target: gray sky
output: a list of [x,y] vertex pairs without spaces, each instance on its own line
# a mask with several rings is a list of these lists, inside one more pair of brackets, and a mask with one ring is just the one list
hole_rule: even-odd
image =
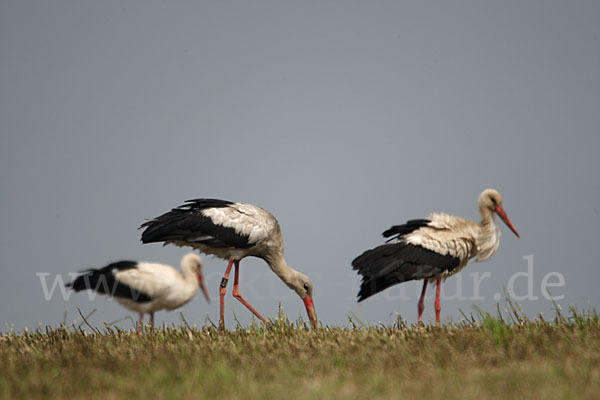
[[[383,241],[380,233],[391,226],[438,210],[478,220],[476,197],[485,187],[497,188],[504,197],[504,207],[521,235],[519,240],[504,226],[499,251],[488,263],[473,263],[443,285],[451,297],[460,281],[464,298],[442,301],[442,318],[456,320],[475,305],[494,312],[494,294],[502,293],[514,274],[527,271],[527,255],[533,255],[533,297],[519,302],[528,313],[552,315],[553,303],[541,296],[541,281],[551,271],[564,276],[564,286],[551,288],[562,306],[597,307],[599,303],[600,209],[600,23],[600,1],[460,1],[448,2],[358,1],[298,2],[276,1],[113,1],[93,2],[2,0],[0,4],[0,259],[0,330],[52,325],[76,319],[78,305],[86,313],[97,309],[90,321],[95,324],[135,315],[113,302],[76,293],[64,302],[59,290],[46,302],[38,272],[46,273],[50,285],[58,273],[66,282],[68,273],[122,259],[137,259],[178,265],[185,249],[140,244],[138,225],[194,197],[213,197],[253,203],[273,212],[283,228],[288,263],[313,279],[317,315],[325,324],[346,324],[350,311],[367,323],[392,322],[396,311],[409,321],[416,320],[419,281],[396,286],[358,305],[355,300],[360,278],[350,268],[352,258]],[[302,303],[259,259],[243,260],[241,292],[263,315],[276,316],[279,301],[291,318],[306,317]],[[202,324],[206,315],[218,321],[218,285],[227,262],[204,255],[205,270],[213,303],[208,306],[200,295],[182,309],[189,323]],[[233,311],[245,325],[251,314],[231,296],[231,287],[226,300],[228,326],[233,327]],[[528,289],[524,276],[514,279],[514,292],[522,297]],[[180,322],[177,313],[160,312],[156,322]],[[476,297],[471,273],[485,274]],[[433,319],[433,299],[427,299],[425,317]]]

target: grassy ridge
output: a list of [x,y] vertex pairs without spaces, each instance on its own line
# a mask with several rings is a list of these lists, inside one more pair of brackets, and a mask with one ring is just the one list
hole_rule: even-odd
[[573,311],[570,318],[558,317],[551,321],[522,319],[510,324],[484,313],[460,323],[420,328],[399,323],[389,327],[344,328],[324,327],[314,332],[297,323],[292,323],[282,316],[265,328],[261,325],[221,332],[211,326],[200,329],[167,327],[140,334],[104,327],[101,334],[92,334],[66,327],[44,332],[5,335],[0,338],[0,398],[178,398],[182,397],[240,399],[269,398],[379,398],[543,398],[547,399],[596,398],[600,390],[600,321],[596,313],[581,315]]

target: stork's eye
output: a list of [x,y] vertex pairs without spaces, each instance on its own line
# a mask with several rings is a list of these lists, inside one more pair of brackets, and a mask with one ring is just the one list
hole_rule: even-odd
[[497,205],[497,203],[496,199],[492,197],[491,200],[494,205]]
[[309,291],[309,285],[306,283],[304,283],[303,287],[308,294]]

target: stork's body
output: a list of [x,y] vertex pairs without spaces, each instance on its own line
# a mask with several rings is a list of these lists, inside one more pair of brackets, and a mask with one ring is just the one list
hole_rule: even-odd
[[264,318],[244,299],[239,291],[239,264],[242,259],[249,256],[261,257],[288,287],[295,291],[303,300],[312,326],[316,329],[316,317],[312,297],[312,285],[307,276],[289,267],[284,258],[283,239],[278,221],[267,211],[251,204],[214,199],[198,199],[186,201],[187,203],[143,224],[140,228],[145,228],[141,239],[143,243],[161,242],[181,246],[190,246],[203,252],[229,261],[228,265],[220,286],[220,325],[224,328],[224,297],[231,267],[235,264],[235,274],[233,295],[261,320],[265,322]]
[[383,233],[383,237],[392,237],[387,243],[365,252],[352,261],[353,268],[363,277],[358,297],[361,301],[393,285],[408,281],[422,279],[424,283],[418,307],[420,324],[422,322],[423,302],[428,282],[437,284],[435,306],[437,324],[440,320],[440,291],[442,280],[459,272],[473,257],[478,262],[487,260],[495,253],[499,246],[500,231],[493,214],[498,214],[501,218],[517,236],[519,235],[502,208],[502,198],[498,192],[492,189],[487,189],[481,193],[478,199],[481,220],[479,224],[466,219],[446,214],[430,214],[428,219],[410,220],[406,224],[393,226]]
[[91,269],[86,271],[67,286],[78,292],[84,290],[93,290],[101,294],[112,296],[124,307],[139,313],[139,323],[138,330],[140,330],[143,323],[143,314],[150,313],[152,326],[154,322],[154,312],[164,309],[169,311],[180,307],[189,302],[201,286],[207,301],[210,301],[206,288],[203,282],[201,259],[195,253],[189,253],[181,259],[181,273],[170,266],[156,263],[132,261],[121,261],[110,264],[100,269]]

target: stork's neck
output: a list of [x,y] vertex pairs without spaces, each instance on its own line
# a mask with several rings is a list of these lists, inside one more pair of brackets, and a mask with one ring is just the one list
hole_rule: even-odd
[[292,282],[297,273],[298,272],[289,266],[281,253],[276,253],[276,254],[265,258],[265,260],[274,272],[287,286],[292,288]]
[[481,219],[480,224],[481,228],[490,228],[490,227],[494,228],[495,226],[494,216],[492,211],[489,208],[485,207],[480,207],[479,210],[481,215]]
[[500,233],[497,228],[493,211],[486,207],[480,207],[481,220],[479,225],[480,229],[477,239],[477,261],[484,261],[490,258],[497,250],[499,243]]
[[197,289],[199,285],[198,281],[197,272],[193,271],[191,266],[182,263],[181,268],[181,272],[183,280],[186,286],[190,287],[192,289]]

